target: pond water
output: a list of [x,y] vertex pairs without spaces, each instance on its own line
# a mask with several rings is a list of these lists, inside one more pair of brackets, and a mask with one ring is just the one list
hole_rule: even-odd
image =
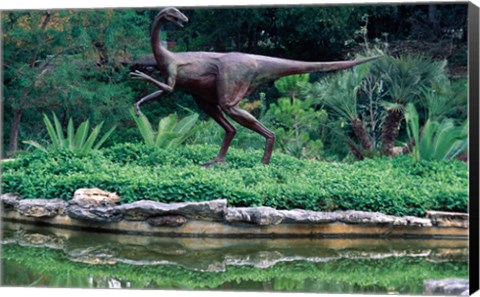
[[424,279],[468,278],[468,240],[429,240],[407,239],[384,240],[374,239],[222,239],[200,238],[173,238],[95,233],[18,224],[4,222],[2,230],[1,286],[17,286],[87,288],[150,288],[184,290],[263,291],[336,293],[422,294]]

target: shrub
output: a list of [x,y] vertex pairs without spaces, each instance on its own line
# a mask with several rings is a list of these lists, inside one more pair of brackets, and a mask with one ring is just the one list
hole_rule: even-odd
[[427,210],[437,210],[466,212],[468,199],[468,171],[465,162],[423,161],[417,163],[410,157],[405,156],[391,159],[379,158],[353,163],[332,163],[298,159],[278,153],[273,156],[271,164],[267,166],[260,163],[262,151],[244,151],[232,148],[227,157],[228,165],[208,169],[198,166],[217,152],[217,147],[199,145],[179,147],[172,149],[161,149],[140,144],[122,144],[83,156],[67,151],[60,151],[55,154],[36,153],[24,155],[13,161],[5,163],[2,184],[4,192],[18,192],[26,198],[37,198],[41,197],[70,199],[75,189],[82,187],[98,187],[108,191],[116,191],[122,198],[122,203],[145,199],[165,202],[198,201],[226,198],[230,206],[268,206],[280,209],[300,208],[321,211],[345,210],[349,209],[381,212],[394,215],[410,215],[423,216]]
[[57,150],[70,150],[82,154],[86,154],[93,150],[99,149],[112,133],[115,129],[115,127],[111,128],[99,141],[95,142],[103,125],[103,122],[98,125],[90,132],[90,125],[89,120],[82,122],[79,126],[75,132],[75,130],[72,118],[69,119],[67,127],[67,134],[65,135],[62,127],[56,115],[53,113],[53,125],[47,115],[43,114],[43,118],[46,129],[50,138],[50,143],[46,146],[31,140],[23,142],[32,146],[44,152],[51,152]]
[[466,121],[460,126],[456,126],[453,119],[445,118],[440,122],[429,117],[420,132],[419,123],[419,117],[415,107],[410,103],[406,107],[405,119],[407,123],[407,130],[409,137],[414,144],[413,153],[415,160],[450,160],[467,150],[468,142],[468,121]]

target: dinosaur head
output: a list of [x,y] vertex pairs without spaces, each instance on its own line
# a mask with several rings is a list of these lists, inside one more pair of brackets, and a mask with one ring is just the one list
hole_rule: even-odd
[[188,22],[189,21],[187,17],[177,9],[173,7],[169,7],[160,11],[155,18],[156,19],[162,18],[173,23],[174,24],[178,27],[183,28],[183,24]]

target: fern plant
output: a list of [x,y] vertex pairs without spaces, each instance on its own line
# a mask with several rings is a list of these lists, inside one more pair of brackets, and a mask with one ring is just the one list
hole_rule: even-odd
[[414,139],[415,145],[412,150],[415,161],[426,160],[451,160],[466,150],[468,145],[468,122],[466,121],[460,126],[455,126],[453,119],[446,118],[440,122],[434,119],[428,118],[420,133],[419,120],[419,116],[413,104],[409,103],[406,107],[405,118],[407,125],[407,132],[409,137]]
[[145,115],[137,116],[132,108],[130,112],[144,141],[147,146],[155,146],[161,148],[173,147],[181,144],[193,133],[193,129],[198,120],[199,116],[198,114],[194,113],[180,120],[176,114],[171,114],[161,119],[160,118],[157,131],[154,130],[151,123]]
[[45,146],[36,141],[30,140],[22,142],[31,146],[47,153],[60,149],[66,149],[81,154],[89,153],[90,151],[99,149],[117,127],[113,127],[108,131],[107,131],[99,141],[95,143],[95,142],[98,137],[103,124],[103,122],[98,125],[90,132],[90,125],[89,120],[83,121],[75,131],[75,129],[72,118],[69,119],[67,127],[67,134],[65,135],[61,124],[56,115],[52,113],[53,123],[46,114],[43,114],[43,120],[48,134],[50,138],[50,143]]

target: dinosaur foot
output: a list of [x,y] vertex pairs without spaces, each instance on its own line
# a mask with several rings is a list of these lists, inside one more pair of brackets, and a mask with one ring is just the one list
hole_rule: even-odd
[[214,158],[214,159],[207,162],[201,165],[204,166],[202,167],[209,168],[218,164],[226,165],[227,164],[225,160],[226,159],[220,158]]

